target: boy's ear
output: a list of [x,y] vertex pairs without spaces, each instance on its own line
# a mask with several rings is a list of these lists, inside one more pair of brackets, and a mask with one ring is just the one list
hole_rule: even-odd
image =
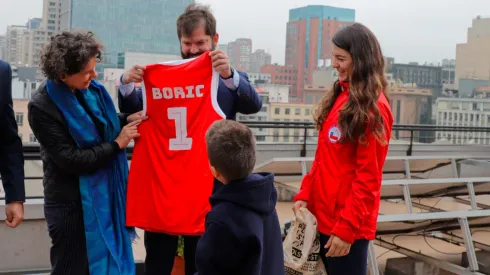
[[213,176],[213,177],[218,178],[219,174],[219,173],[215,168],[214,166],[210,165],[210,169]]

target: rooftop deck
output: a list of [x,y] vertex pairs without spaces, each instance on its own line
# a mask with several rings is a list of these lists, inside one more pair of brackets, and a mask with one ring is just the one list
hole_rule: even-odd
[[[490,162],[490,147],[482,145],[453,145],[405,143],[394,142],[390,146],[388,158],[384,169],[382,195],[377,238],[372,244],[369,265],[371,275],[378,274],[398,264],[396,258],[424,263],[428,266],[450,272],[445,274],[490,274]],[[4,224],[0,223],[0,238],[2,242],[0,253],[0,274],[30,274],[49,271],[49,249],[50,245],[43,213],[42,170],[38,146],[25,146],[26,191],[28,198],[25,207],[25,222],[15,230],[7,229]],[[312,144],[292,143],[287,144],[267,143],[259,143],[257,149],[258,161],[256,172],[263,171],[274,172],[280,199],[276,208],[282,225],[287,225],[289,220],[293,218],[291,197],[297,192],[303,174],[309,171],[316,146]],[[140,263],[144,260],[145,252],[141,238],[134,245],[135,260]],[[0,203],[0,220],[4,219],[3,199]],[[131,149],[127,155],[131,159]],[[138,230],[140,238],[144,234]],[[0,189],[0,197],[4,196]]]

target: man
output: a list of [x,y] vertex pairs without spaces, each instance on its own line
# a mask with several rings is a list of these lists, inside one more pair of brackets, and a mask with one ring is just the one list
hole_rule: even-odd
[[0,173],[5,193],[5,201],[6,205],[5,210],[6,217],[5,222],[8,227],[15,228],[22,222],[24,215],[24,209],[23,204],[25,200],[24,171],[24,164],[22,142],[18,134],[18,128],[13,109],[12,94],[12,73],[10,65],[4,61],[0,60],[0,151]]
[[[262,100],[248,80],[246,73],[239,72],[230,67],[229,59],[225,52],[215,49],[219,39],[216,29],[216,20],[207,7],[193,3],[188,6],[185,11],[177,20],[177,31],[180,42],[182,58],[186,59],[196,57],[209,51],[212,59],[214,69],[220,74],[220,82],[218,88],[218,103],[226,118],[234,120],[237,112],[244,114],[250,114],[257,113],[262,107]],[[159,274],[170,275],[173,265],[177,244],[178,237],[162,233],[145,231],[144,241],[147,255],[145,261],[145,270],[148,275]],[[129,112],[134,113],[143,109],[142,92],[136,91],[134,83],[140,83],[143,79],[145,67],[140,65],[135,65],[121,76],[121,83],[119,97],[119,110],[124,113]],[[184,254],[187,275],[196,273],[195,262],[195,250],[199,236],[184,236]],[[219,185],[215,180],[215,187]]]

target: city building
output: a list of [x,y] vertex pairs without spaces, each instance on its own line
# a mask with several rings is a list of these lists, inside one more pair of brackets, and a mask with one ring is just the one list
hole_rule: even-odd
[[[313,122],[312,111],[313,105],[309,104],[295,103],[276,103],[270,102],[270,120],[276,122],[305,122],[309,123]],[[274,128],[272,131],[272,142],[283,142],[287,143],[304,142],[304,129],[297,128],[293,129],[285,128]],[[307,141],[316,141],[318,134],[316,130],[310,129],[306,132],[307,137]]]
[[33,19],[29,19],[26,25],[26,28],[29,29],[37,29],[41,26],[42,20],[41,18],[31,18]]
[[[123,73],[124,73],[125,69],[112,68],[108,68],[104,70],[104,78],[100,82],[106,89],[110,95],[112,99],[117,110],[119,111],[118,100],[118,91],[120,84],[120,78]],[[134,87],[140,88],[141,84],[137,83]]]
[[[44,0],[43,5],[42,28],[48,31],[50,37],[51,36],[60,32],[60,21],[61,17],[60,17],[62,10],[61,2],[63,1],[67,2],[69,0]],[[98,5],[92,7],[93,11],[97,10]],[[75,0],[73,4],[75,6],[79,3]],[[64,12],[71,12],[68,10],[66,10],[66,5]],[[91,18],[90,16],[85,18]],[[86,1],[89,2],[91,1]]]
[[247,74],[248,76],[249,82],[253,84],[260,84],[258,83],[266,84],[270,84],[271,82],[271,75],[268,73],[252,73],[248,72]]
[[439,97],[442,93],[442,67],[425,65],[418,65],[417,63],[401,64],[396,63],[392,65],[393,72],[393,76],[395,79],[399,79],[405,84],[415,84],[419,88],[428,89],[432,89],[434,97]]
[[[398,86],[391,86],[389,93],[389,98],[392,112],[395,124],[409,125],[418,124],[432,124],[432,101],[433,95],[431,89],[418,88]],[[421,132],[414,132],[413,134],[416,141],[427,143],[432,142],[434,137],[429,135],[429,133]],[[394,135],[397,139],[404,140],[408,140],[411,134],[410,132],[402,131],[394,131]]]
[[6,59],[5,54],[6,56],[6,36],[4,35],[0,35],[0,59],[4,60]]
[[388,73],[392,73],[393,71],[393,64],[395,63],[395,59],[392,57],[384,57],[385,65],[385,72]]
[[241,71],[248,72],[250,68],[251,63],[252,49],[252,40],[247,38],[239,38],[232,42],[228,43],[228,51],[227,51],[229,58],[231,66],[235,69]]
[[24,26],[15,25],[7,26],[5,54],[6,59],[4,59],[12,65],[19,65],[22,61],[22,57],[23,47],[22,39],[24,32],[27,28]]
[[289,92],[290,88],[289,85],[274,84],[262,83],[258,83],[254,86],[260,91],[264,91],[264,93],[268,95],[268,99],[270,102],[277,103],[288,103],[289,101]]
[[85,0],[60,0],[61,4],[60,23],[60,30],[89,30],[94,32],[96,36],[104,45],[103,60],[97,67],[99,79],[103,79],[104,68],[117,68],[120,53],[129,52],[137,52],[180,55],[180,44],[177,36],[176,23],[177,17],[184,11],[186,6],[193,0],[171,1],[163,0],[139,1],[137,5],[134,0],[119,0],[116,5],[114,1]]
[[459,81],[463,79],[490,80],[490,18],[483,18],[479,16],[473,20],[472,25],[468,30],[466,43],[457,44],[456,49],[456,77],[455,79],[456,85],[459,89]]
[[289,96],[291,96],[291,93],[298,90],[297,74],[298,70],[293,67],[274,64],[272,65],[264,65],[261,69],[261,73],[270,74],[271,76],[271,83],[274,84],[286,85],[290,86]]
[[456,84],[455,76],[456,72],[456,60],[454,59],[448,60],[450,59],[444,59],[442,62],[442,81],[443,85],[442,89],[443,91],[443,95],[447,95],[449,96],[457,92],[458,88]]
[[316,86],[332,86],[334,82],[338,79],[338,73],[336,69],[330,66],[326,67],[320,67],[317,69],[313,71],[312,80],[311,85]]
[[218,44],[217,49],[220,50],[221,50],[228,54],[228,44]]
[[[262,109],[257,113],[249,115],[246,115],[238,113],[237,116],[237,121],[244,122],[265,122],[269,121],[269,113],[270,105],[269,96],[268,92],[262,89],[256,88],[257,93],[259,94],[262,100]],[[254,127],[250,128],[253,133],[257,142],[270,142],[272,139],[270,133],[270,129],[262,128],[257,128]]]
[[25,99],[29,100],[32,96],[33,93],[38,89],[42,82],[33,80],[14,78],[13,80],[12,78],[12,95],[13,99]]
[[293,100],[303,100],[302,89],[305,84],[312,84],[313,71],[316,70],[319,64],[324,64],[326,59],[331,59],[331,40],[333,36],[337,31],[345,26],[353,24],[355,20],[355,10],[328,6],[311,5],[303,7],[289,10],[289,22],[287,23],[286,38],[285,65],[294,67],[298,70],[296,74],[297,80],[296,85],[292,87],[291,96]]
[[32,67],[36,67],[40,66],[40,62],[41,52],[42,48],[49,42],[49,37],[51,36],[47,34],[53,32],[43,29],[26,29],[23,34],[22,39],[22,44],[21,59],[19,65],[23,66]]
[[[490,127],[490,99],[486,98],[438,98],[436,102],[437,124],[439,126],[455,126],[478,127]],[[482,132],[475,133],[470,131],[464,132],[460,132],[438,131],[436,134],[436,140],[449,142],[453,144],[473,144],[490,145],[490,133]]]
[[28,110],[27,106],[28,106],[29,99],[13,99],[13,107],[18,128],[18,133],[23,143],[37,143],[37,140],[34,135],[32,131],[28,122]]
[[249,70],[246,72],[253,73],[259,73],[262,67],[262,66],[271,64],[271,55],[267,53],[262,49],[258,49],[253,52],[250,57],[250,63]]
[[490,100],[490,86],[484,86],[480,87],[477,87],[475,90],[475,97],[478,98],[489,98]]
[[312,104],[314,105],[319,103],[326,94],[328,90],[332,88],[332,86],[331,85],[327,86],[323,86],[305,85],[304,90],[304,103],[308,104]]
[[467,79],[461,78],[463,79],[459,79],[459,82],[458,97],[467,98],[471,98],[475,96],[475,90],[480,87],[485,87],[489,85],[489,80],[471,79]]

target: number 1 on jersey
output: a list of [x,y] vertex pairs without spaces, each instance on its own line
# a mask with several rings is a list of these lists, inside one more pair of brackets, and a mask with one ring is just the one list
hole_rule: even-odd
[[192,138],[187,137],[187,111],[186,107],[173,107],[168,109],[168,118],[175,120],[176,137],[170,139],[169,144],[169,150],[190,150],[192,146]]

